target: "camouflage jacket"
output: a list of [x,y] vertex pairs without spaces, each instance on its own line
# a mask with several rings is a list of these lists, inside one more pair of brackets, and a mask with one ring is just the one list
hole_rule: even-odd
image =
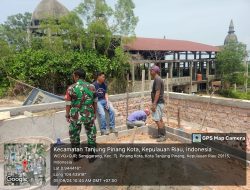
[[93,103],[98,101],[98,100],[96,93],[95,86],[80,79],[76,82],[76,83],[72,85],[67,89],[65,97],[66,105],[70,105],[71,106],[70,115],[72,117],[74,117],[78,112],[87,114],[86,113],[88,112],[93,113],[94,111]]

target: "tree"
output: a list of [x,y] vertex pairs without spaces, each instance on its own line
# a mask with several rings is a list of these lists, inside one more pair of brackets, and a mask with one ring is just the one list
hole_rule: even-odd
[[[76,12],[79,14],[86,24],[85,28],[87,32],[86,35],[88,37],[86,43],[88,48],[96,49],[99,53],[103,54],[107,54],[110,47],[115,49],[115,48],[131,40],[132,39],[126,37],[134,36],[135,32],[134,31],[136,26],[138,22],[138,18],[134,14],[134,10],[135,6],[132,0],[119,0],[116,4],[114,10],[107,4],[105,0],[85,0],[77,7]],[[119,45],[117,46],[116,43],[111,43],[117,41],[112,39],[116,35],[120,36],[121,41]]]
[[137,18],[134,14],[134,10],[135,6],[132,0],[118,0],[117,4],[115,6],[115,10],[114,15],[115,19],[114,32],[122,36],[126,36],[135,35],[134,31],[136,26],[138,22],[138,16]]
[[109,48],[112,37],[112,34],[110,30],[103,20],[96,20],[90,24],[87,31],[88,31],[87,36],[88,36],[88,40],[86,41],[86,45],[87,43],[89,48],[91,45],[92,49],[93,49],[97,50],[98,53],[103,54],[107,54],[107,52]]
[[83,42],[85,34],[85,31],[83,27],[83,22],[79,17],[76,12],[70,12],[69,14],[61,18],[59,22],[60,24],[61,33],[60,34],[68,46],[65,48],[69,47],[72,49],[78,49],[83,50]]
[[76,12],[80,15],[83,20],[84,23],[86,23],[86,27],[87,27],[92,23],[98,20],[103,20],[106,25],[108,21],[108,19],[112,14],[113,11],[111,7],[109,6],[108,5],[105,0],[84,0],[84,2],[79,4],[80,5],[76,8]]
[[105,0],[84,0],[84,2],[79,5],[76,10],[76,12],[80,15],[83,20],[84,23],[86,23],[86,31],[87,31],[86,35],[87,37],[85,42],[88,48],[94,49],[98,51],[98,52],[102,54],[106,54],[110,44],[112,35],[108,22],[109,17],[113,14],[113,11],[111,7],[107,4]]
[[[103,71],[107,76],[108,82],[117,81],[117,88],[123,92],[126,86],[125,76],[129,68],[129,55],[123,51],[122,43],[124,39],[133,39],[129,37],[134,33],[134,28],[138,21],[134,15],[133,11],[134,7],[132,0],[127,3],[124,1],[118,1],[115,11],[107,4],[105,0],[84,0],[75,11],[71,12],[66,16],[59,18],[48,18],[41,21],[38,29],[41,36],[32,35],[28,45],[27,40],[27,27],[30,22],[31,14],[27,13],[10,16],[6,22],[0,26],[0,46],[1,44],[0,54],[6,61],[2,61],[1,70],[7,75],[20,80],[37,87],[55,93],[63,93],[68,85],[72,83],[71,78],[71,73],[76,69],[81,68],[85,70],[87,75],[86,80],[92,83],[93,75],[96,71]],[[116,35],[125,35],[125,38]]]
[[60,52],[64,51],[64,41],[61,36],[62,31],[61,30],[58,20],[55,19],[51,17],[41,21],[40,27],[39,30],[43,31],[44,36],[42,36],[41,40],[43,48],[54,52]]
[[71,12],[68,14],[58,19],[56,19],[51,17],[44,19],[40,22],[39,31],[42,35],[43,36],[38,36],[32,35],[30,42],[31,47],[38,50],[39,49],[48,49],[52,51],[66,51],[74,49],[75,50],[83,50],[83,43],[85,35],[85,31],[83,27],[83,22],[75,12]]
[[4,40],[14,48],[19,50],[23,47],[26,47],[27,45],[27,25],[28,27],[31,21],[31,13],[25,12],[27,13],[22,14],[18,13],[20,14],[13,15],[8,17],[6,22],[5,23],[0,25],[0,39]]
[[244,69],[244,65],[243,61],[245,57],[246,53],[246,48],[244,44],[240,43],[230,43],[226,45],[225,45],[222,50],[218,53],[216,57],[217,65],[217,71],[221,78],[225,87],[227,86],[226,83],[230,85],[234,83],[242,85],[244,81],[244,73],[243,75]]
[[0,48],[1,46],[0,51],[0,61],[1,61],[6,57],[10,55],[11,51],[7,42],[1,39],[0,40]]
[[4,96],[8,88],[9,84],[7,77],[6,79],[6,74],[7,74],[4,69],[5,69],[6,64],[8,61],[9,57],[13,56],[12,55],[12,52],[7,42],[1,39],[0,40],[0,97]]
[[87,73],[86,80],[90,82],[93,80],[93,75],[95,71],[102,71],[110,75],[112,68],[112,63],[110,59],[103,55],[99,55],[95,52],[91,51],[86,51],[82,52],[76,51],[71,50],[62,52],[54,51],[45,48],[45,49],[36,50],[31,48],[29,48],[21,52],[17,53],[10,59],[8,61],[3,69],[3,71],[12,77],[23,81],[27,83],[42,89],[55,93],[63,93],[66,89],[67,85],[72,83],[71,79],[71,75],[74,70],[81,68]]

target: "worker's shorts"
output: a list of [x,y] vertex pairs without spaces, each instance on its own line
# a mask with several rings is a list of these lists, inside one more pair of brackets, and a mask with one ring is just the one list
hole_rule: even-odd
[[160,121],[162,119],[164,110],[164,104],[162,103],[158,104],[157,103],[156,110],[155,112],[152,112],[152,119],[155,121]]

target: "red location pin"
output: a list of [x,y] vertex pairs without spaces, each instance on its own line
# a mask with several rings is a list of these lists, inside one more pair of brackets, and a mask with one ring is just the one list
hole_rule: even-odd
[[23,160],[22,165],[23,163],[23,168],[27,168],[26,167],[28,163],[27,160]]

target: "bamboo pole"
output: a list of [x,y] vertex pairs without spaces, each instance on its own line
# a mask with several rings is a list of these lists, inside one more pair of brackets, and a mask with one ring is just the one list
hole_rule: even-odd
[[151,80],[150,67],[150,63],[148,63],[148,77],[149,85],[148,88],[150,92],[151,89]]
[[170,126],[169,119],[169,108],[168,110],[169,106],[169,73],[167,73],[167,79],[166,77],[167,87],[167,103],[166,107],[167,113],[167,122],[168,126]]
[[6,77],[14,81],[24,85],[31,88],[37,88],[35,87],[30,85],[19,80],[17,80],[11,77],[8,76]]
[[192,94],[192,79],[193,75],[192,77],[193,64],[194,63],[190,62],[190,85],[189,94]]
[[131,70],[132,76],[132,91],[136,90],[134,89],[135,81],[135,66],[132,62],[131,67],[132,72]]
[[141,94],[141,103],[140,108],[141,110],[144,109],[144,97],[145,83],[145,70],[142,70],[142,79]]
[[182,127],[181,126],[180,113],[180,107],[178,107],[178,113],[177,117],[178,121],[178,128]]
[[128,108],[129,94],[129,74],[127,74],[127,83],[126,96],[126,120],[128,117]]

